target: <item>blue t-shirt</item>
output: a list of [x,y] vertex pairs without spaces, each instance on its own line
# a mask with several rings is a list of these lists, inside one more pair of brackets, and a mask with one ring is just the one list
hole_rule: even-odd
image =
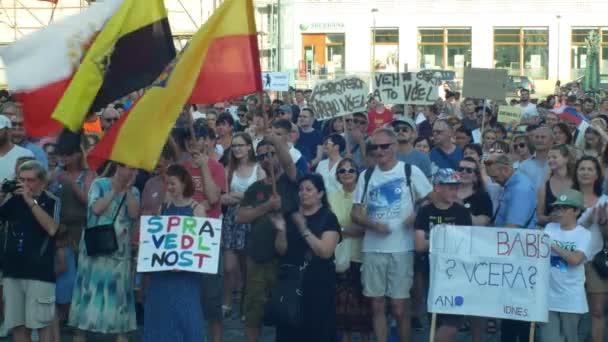
[[296,147],[300,146],[304,148],[298,148],[307,160],[310,161],[314,159],[316,155],[317,150],[317,146],[322,145],[323,141],[321,134],[317,129],[307,133],[300,130],[300,137],[296,143]]
[[450,168],[456,170],[458,167],[459,162],[463,159],[463,149],[458,146],[456,146],[453,152],[449,154],[447,154],[437,146],[431,150],[430,158],[433,163],[440,169]]
[[528,177],[519,171],[516,171],[507,181],[504,187],[503,194],[499,201],[495,221],[495,227],[502,227],[508,224],[512,224],[522,228],[534,228],[536,225],[536,214],[537,198],[534,185]]
[[416,150],[412,150],[410,153],[406,154],[397,153],[397,159],[406,163],[417,166],[429,179],[432,175],[432,171],[431,162],[428,156],[420,151]]

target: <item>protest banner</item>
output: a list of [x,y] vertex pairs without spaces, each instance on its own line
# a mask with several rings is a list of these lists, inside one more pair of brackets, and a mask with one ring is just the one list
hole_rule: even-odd
[[428,298],[428,311],[435,313],[480,316],[535,322],[548,322],[548,295],[550,271],[551,242],[549,236],[540,231],[523,229],[455,226],[438,225],[432,228],[430,238],[430,284]]
[[506,94],[507,74],[507,70],[503,69],[464,68],[463,87],[463,96],[467,97],[483,99],[504,100]]
[[373,85],[373,96],[379,99],[381,103],[396,104],[423,105],[432,105],[439,98],[438,91],[439,80],[437,80],[432,72],[423,71],[416,73],[379,73],[374,76]]
[[217,219],[185,216],[142,216],[140,222],[140,241],[137,268],[137,272],[148,272],[174,270],[215,274],[217,273],[220,254],[221,226],[221,220]]
[[285,72],[262,72],[262,82],[264,90],[277,91],[289,91],[289,73]]
[[513,121],[520,122],[521,118],[522,118],[523,112],[521,107],[505,106],[499,106],[497,121],[501,123],[509,124],[513,122]]
[[308,104],[315,112],[315,118],[318,120],[325,120],[361,111],[366,113],[367,109],[366,104],[368,93],[368,88],[365,82],[356,76],[350,76],[335,80],[320,82],[315,85]]

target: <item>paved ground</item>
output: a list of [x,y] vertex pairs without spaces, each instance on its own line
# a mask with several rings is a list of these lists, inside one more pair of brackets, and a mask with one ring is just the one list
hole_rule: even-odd
[[[225,329],[224,342],[240,342],[244,341],[244,333],[242,325],[240,321],[237,317],[233,317],[225,321]],[[425,342],[429,340],[428,327],[424,331],[415,333],[412,342]],[[260,342],[274,342],[274,330],[270,328],[265,328]],[[91,335],[88,342],[113,342],[115,338],[104,336],[99,336]],[[467,342],[471,341],[469,333],[460,333],[457,338],[456,342]],[[135,342],[142,341],[140,330],[130,336],[130,341]],[[500,342],[499,335],[492,335],[487,337],[486,342]],[[586,317],[581,324],[581,331],[588,331],[588,320]],[[67,332],[63,336],[62,342],[68,342],[72,341]],[[589,342],[588,336],[581,336],[580,342]],[[361,340],[355,335],[353,340],[357,342]],[[397,340],[393,337],[388,341],[393,342],[397,342]],[[12,341],[9,339],[0,339],[1,342]],[[608,338],[604,341],[608,342]],[[164,341],[157,341],[160,342],[166,342]]]

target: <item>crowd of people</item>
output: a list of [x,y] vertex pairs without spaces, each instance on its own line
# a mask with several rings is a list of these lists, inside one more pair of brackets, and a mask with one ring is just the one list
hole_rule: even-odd
[[[608,98],[598,103],[581,92],[572,94],[558,87],[556,93],[539,102],[524,89],[511,103],[465,98],[448,90],[431,106],[394,104],[389,107],[370,96],[367,110],[320,121],[307,103],[311,92],[296,90],[271,99],[267,93],[208,105],[186,105],[175,125],[153,172],[140,171],[122,163],[107,162],[96,171],[88,168],[87,154],[137,98],[137,92],[88,116],[80,133],[63,132],[55,137],[32,139],[25,130],[20,105],[5,91],[0,91],[0,220],[0,265],[2,272],[2,330],[18,342],[30,341],[34,331],[42,342],[59,342],[61,331],[68,330],[76,342],[86,341],[91,333],[112,335],[117,341],[128,341],[128,334],[143,325],[143,341],[222,341],[224,319],[239,319],[244,321],[246,342],[258,342],[264,325],[276,326],[276,341],[349,341],[358,333],[362,341],[386,342],[393,326],[400,342],[413,341],[413,331],[427,327],[426,298],[429,285],[429,236],[435,224],[542,229],[552,238],[548,323],[539,324],[538,335],[542,342],[578,341],[578,335],[589,335],[593,342],[605,341],[605,296],[608,291],[608,268],[594,261],[604,248],[608,223],[606,187],[603,174],[608,164],[608,145],[603,130],[608,130]],[[222,218],[221,255],[217,274],[178,272],[136,273],[139,217],[144,215],[173,215]],[[529,322],[449,315],[439,315],[435,341],[453,341],[459,331],[469,331],[474,342],[499,333],[502,342],[528,341]],[[116,240],[115,249],[101,254],[93,253],[88,238],[96,228],[109,226]],[[523,115],[519,122],[500,123],[496,120],[499,105],[519,106]],[[274,297],[292,285],[299,295],[286,310]],[[590,312],[591,331],[581,331],[581,317]],[[583,126],[570,114],[574,109],[588,124]]]

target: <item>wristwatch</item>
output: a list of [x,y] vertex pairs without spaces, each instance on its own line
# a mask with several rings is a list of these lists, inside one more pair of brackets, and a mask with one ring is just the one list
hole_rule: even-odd
[[33,199],[33,201],[31,205],[30,204],[30,208],[32,208],[39,205],[36,199]]

